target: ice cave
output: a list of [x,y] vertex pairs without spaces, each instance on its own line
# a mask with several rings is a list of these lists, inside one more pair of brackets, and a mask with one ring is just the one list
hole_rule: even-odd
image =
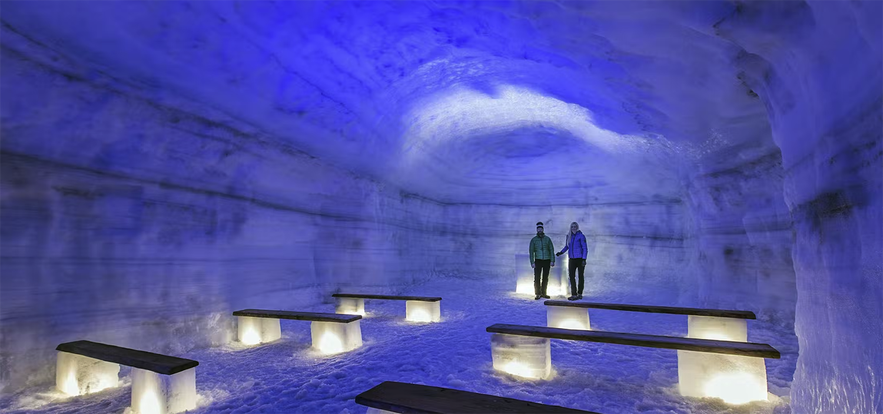
[[0,2],[0,413],[191,413],[587,412],[598,413],[883,413],[883,1],[850,1],[80,1]]

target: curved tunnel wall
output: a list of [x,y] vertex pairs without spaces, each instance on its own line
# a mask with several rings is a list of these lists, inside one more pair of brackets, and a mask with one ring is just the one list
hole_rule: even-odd
[[[297,3],[265,10],[266,4],[153,3],[149,2],[37,10],[22,3],[4,3],[2,131],[2,385],[11,388],[51,378],[51,346],[83,335],[128,346],[153,337],[177,338],[154,345],[154,351],[173,352],[225,342],[232,331],[228,311],[240,306],[312,303],[340,285],[393,290],[431,276],[508,277],[537,219],[563,230],[571,220],[580,221],[595,247],[590,260],[601,290],[612,297],[758,309],[762,316],[790,323],[795,308],[801,356],[791,393],[796,412],[872,411],[880,406],[881,328],[881,289],[880,30],[879,3],[662,3],[624,10],[610,2],[588,5],[529,4],[404,8],[389,28],[375,18],[391,15],[382,3],[358,3],[352,9]],[[583,128],[536,121],[528,111],[487,131],[454,117],[461,130],[436,132],[409,147],[411,112],[448,88],[464,87],[495,99],[507,98],[505,85],[527,86],[562,103],[562,113],[582,114],[608,138],[580,147],[592,181],[556,183],[567,152],[545,154],[558,164],[533,164],[530,151],[538,134],[572,144]],[[531,171],[553,171],[524,184],[489,180],[501,168],[516,168],[521,156]],[[630,162],[602,150],[620,136],[637,155]],[[78,19],[94,29],[80,32],[66,22]],[[493,147],[508,143],[524,149],[502,153]]]

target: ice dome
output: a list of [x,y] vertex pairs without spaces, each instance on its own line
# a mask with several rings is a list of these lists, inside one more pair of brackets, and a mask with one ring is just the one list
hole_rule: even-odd
[[[0,251],[0,407],[28,409],[24,399],[54,380],[56,344],[86,338],[163,353],[200,353],[211,360],[235,335],[234,310],[245,307],[326,309],[336,291],[409,292],[455,286],[478,298],[514,283],[515,255],[524,253],[539,220],[557,245],[576,220],[589,241],[590,294],[603,301],[753,310],[790,356],[775,376],[780,409],[817,413],[883,411],[883,91],[883,2],[782,1],[522,2],[4,1],[0,7]],[[592,399],[560,401],[585,410],[625,413],[624,399],[655,401],[651,391],[621,387],[619,396],[597,392]],[[425,383],[504,395],[508,388],[490,379],[467,381],[426,367]],[[464,339],[488,346],[483,324],[466,316],[481,309],[450,309]],[[225,391],[214,393],[198,384],[205,412],[222,409]],[[337,406],[304,406],[302,412],[358,410],[345,391]],[[651,403],[651,409],[690,410]],[[470,365],[490,364],[478,353]],[[648,373],[672,370],[650,365]]]

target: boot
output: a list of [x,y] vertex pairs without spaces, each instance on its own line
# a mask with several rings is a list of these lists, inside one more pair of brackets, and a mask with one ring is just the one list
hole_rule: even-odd
[[576,300],[577,298],[577,296],[571,296],[567,298],[567,300],[572,301]]
[[542,298],[540,297],[542,296],[538,295],[535,297],[535,300],[538,300]]

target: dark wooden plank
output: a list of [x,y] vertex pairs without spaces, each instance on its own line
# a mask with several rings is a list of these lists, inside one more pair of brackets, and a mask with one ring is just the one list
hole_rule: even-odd
[[601,309],[653,313],[676,314],[700,316],[704,316],[745,319],[756,319],[756,315],[750,311],[728,310],[693,308],[640,305],[598,303],[571,301],[548,300],[543,303],[548,306],[558,306]]
[[349,323],[361,319],[361,315],[353,315],[329,313],[300,312],[275,310],[246,309],[233,312],[233,316],[244,316],[262,318],[284,319],[329,322]]
[[440,297],[428,297],[414,296],[392,295],[361,294],[338,293],[332,295],[332,297],[343,298],[377,299],[390,300],[403,300],[422,301],[435,302],[443,299]]
[[415,414],[482,414],[489,413],[522,414],[532,413],[543,414],[598,414],[590,412],[566,408],[558,406],[548,405],[490,395],[445,388],[397,382],[386,381],[358,395],[354,400],[357,404],[398,413]]
[[496,324],[487,328],[486,332],[569,340],[596,342],[647,347],[684,350],[776,359],[780,358],[780,352],[767,344],[751,343],[703,339],[611,332],[583,330],[576,330],[520,325]]
[[174,374],[198,366],[198,361],[159,354],[88,341],[81,340],[61,344],[57,346],[56,350],[85,356],[109,362],[152,371],[160,374],[169,375]]

